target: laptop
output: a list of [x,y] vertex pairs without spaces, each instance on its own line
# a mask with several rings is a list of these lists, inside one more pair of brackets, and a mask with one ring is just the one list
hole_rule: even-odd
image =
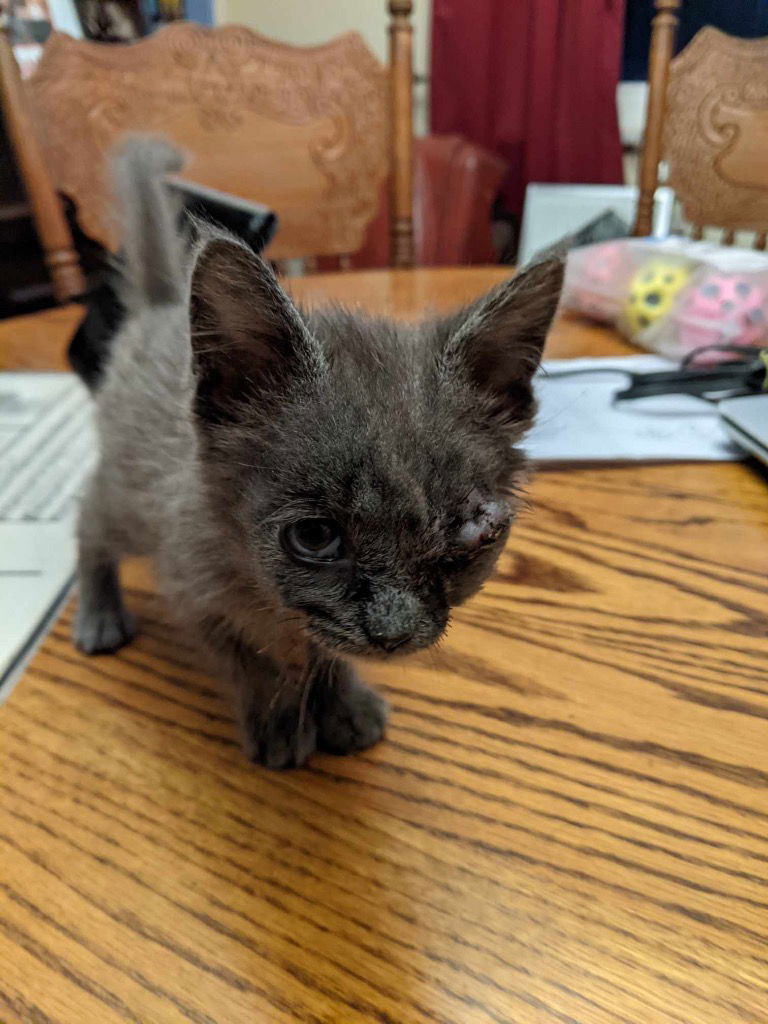
[[768,393],[726,399],[718,403],[718,408],[726,428],[736,443],[768,466]]
[[[639,192],[636,186],[613,185],[547,184],[533,183],[527,186],[524,205],[517,265],[524,265],[538,252],[560,241],[564,236],[572,234],[606,211],[611,211],[628,225],[633,223]],[[674,193],[667,187],[662,186],[656,190],[654,205],[654,236],[661,238],[670,235],[674,205]]]
[[97,450],[90,395],[75,375],[62,373],[0,372],[0,699],[4,698],[72,587],[76,564],[75,528],[77,499],[96,460]]

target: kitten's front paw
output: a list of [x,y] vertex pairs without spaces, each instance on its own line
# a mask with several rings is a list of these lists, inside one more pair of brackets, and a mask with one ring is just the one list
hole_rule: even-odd
[[95,610],[85,609],[79,604],[73,625],[73,641],[78,650],[86,654],[113,653],[131,641],[135,633],[135,623],[133,617],[123,608],[106,607]]
[[317,748],[317,728],[312,715],[307,712],[299,728],[298,714],[285,714],[272,721],[261,724],[258,733],[248,737],[245,744],[245,753],[250,760],[267,768],[281,770],[302,767]]
[[322,703],[317,713],[318,729],[317,748],[330,753],[342,755],[367,749],[381,740],[384,735],[388,718],[388,707],[384,699],[369,686],[351,674],[324,693]]

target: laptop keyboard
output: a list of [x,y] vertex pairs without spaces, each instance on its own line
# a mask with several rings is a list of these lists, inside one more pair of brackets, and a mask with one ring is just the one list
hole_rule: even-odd
[[97,453],[90,396],[77,378],[67,374],[12,374],[0,374],[0,522],[55,522],[70,518],[74,511],[76,498],[95,463]]
[[0,702],[5,698],[70,590],[76,566],[75,519],[76,500],[98,456],[92,416],[92,402],[86,389],[74,375],[59,373],[8,373],[0,373]]

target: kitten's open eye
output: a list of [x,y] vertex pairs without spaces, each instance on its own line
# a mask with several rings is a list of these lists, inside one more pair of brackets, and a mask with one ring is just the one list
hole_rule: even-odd
[[307,563],[320,563],[333,562],[342,558],[344,554],[342,533],[338,524],[331,519],[318,517],[311,517],[298,520],[284,528],[281,535],[283,545],[288,554],[298,562]]

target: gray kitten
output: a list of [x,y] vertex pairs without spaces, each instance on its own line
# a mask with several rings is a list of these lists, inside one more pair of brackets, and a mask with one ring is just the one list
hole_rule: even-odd
[[385,702],[360,680],[345,655],[385,657],[426,648],[444,635],[452,608],[476,592],[491,571],[507,537],[525,475],[525,456],[515,447],[534,415],[531,382],[558,299],[563,265],[556,260],[536,265],[457,314],[410,327],[338,309],[307,313],[290,301],[267,264],[234,238],[204,227],[190,259],[161,177],[180,163],[178,154],[158,141],[135,140],[124,149],[117,166],[125,218],[124,301],[130,313],[117,335],[96,398],[101,458],[83,500],[79,524],[80,599],[73,634],[84,653],[112,652],[130,640],[134,628],[121,600],[117,566],[122,555],[150,555],[170,611],[232,690],[248,758],[275,769],[303,764],[315,749],[343,753],[367,748],[383,736],[387,716]]

